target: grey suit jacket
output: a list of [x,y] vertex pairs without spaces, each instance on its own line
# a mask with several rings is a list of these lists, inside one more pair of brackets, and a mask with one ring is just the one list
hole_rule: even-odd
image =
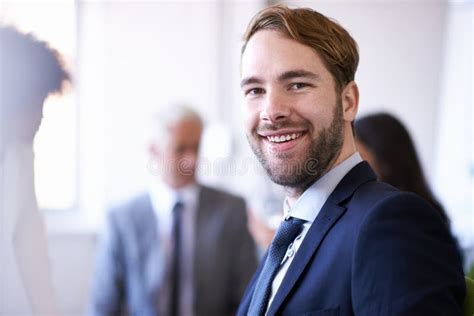
[[[108,213],[106,229],[99,243],[96,268],[92,291],[92,299],[89,311],[89,315],[119,315],[126,311],[131,315],[147,316],[158,315],[158,294],[164,265],[162,251],[157,234],[157,220],[148,194],[144,194]],[[194,259],[194,312],[196,316],[214,316],[235,315],[237,308],[246,286],[256,268],[256,261],[254,243],[247,229],[245,206],[243,199],[221,191],[201,186],[197,211]]]

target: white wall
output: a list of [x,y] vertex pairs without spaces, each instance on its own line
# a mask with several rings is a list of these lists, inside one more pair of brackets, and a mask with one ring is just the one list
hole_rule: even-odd
[[[474,69],[474,1],[453,1],[450,5],[447,27],[446,46],[440,95],[441,107],[438,116],[436,135],[437,148],[436,155],[436,167],[434,187],[436,192],[443,202],[449,213],[452,223],[452,227],[458,235],[463,246],[471,246],[474,250],[474,110],[474,83],[473,79]],[[471,255],[474,261],[474,254]]]

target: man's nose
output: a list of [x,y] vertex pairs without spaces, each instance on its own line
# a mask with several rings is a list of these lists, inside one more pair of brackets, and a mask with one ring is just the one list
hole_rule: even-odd
[[198,151],[197,151],[194,149],[190,149],[186,151],[184,155],[184,159],[188,162],[189,167],[194,168],[197,162],[198,158]]
[[260,115],[260,119],[267,122],[271,123],[275,123],[282,120],[286,119],[290,114],[290,106],[286,97],[280,92],[273,90],[269,90],[265,96],[263,109]]

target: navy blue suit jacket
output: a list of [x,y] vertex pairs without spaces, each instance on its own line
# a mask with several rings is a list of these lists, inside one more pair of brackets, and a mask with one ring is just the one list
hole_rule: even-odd
[[[379,316],[402,315],[424,316],[443,315],[461,315],[461,308],[465,293],[463,272],[456,246],[448,229],[436,211],[417,195],[400,191],[386,184],[376,181],[376,176],[366,162],[361,162],[346,175],[327,200],[308,232],[293,260],[266,315],[316,316],[343,315],[370,315]],[[238,316],[247,315],[252,294],[264,260],[248,286],[239,308]]]

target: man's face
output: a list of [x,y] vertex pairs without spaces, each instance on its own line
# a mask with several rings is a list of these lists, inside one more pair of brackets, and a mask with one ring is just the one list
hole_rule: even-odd
[[168,127],[168,133],[164,140],[158,145],[154,146],[153,153],[156,158],[160,159],[161,174],[164,181],[173,188],[178,188],[195,182],[195,174],[197,163],[200,140],[202,131],[202,127],[200,123],[193,120],[183,120],[173,125]]
[[319,56],[313,49],[286,37],[275,31],[263,30],[254,34],[248,43],[242,58],[242,80],[241,84],[246,106],[246,131],[248,140],[254,152],[273,181],[285,187],[303,189],[323,175],[335,161],[341,150],[344,138],[344,123],[340,98],[336,91],[335,81]]

